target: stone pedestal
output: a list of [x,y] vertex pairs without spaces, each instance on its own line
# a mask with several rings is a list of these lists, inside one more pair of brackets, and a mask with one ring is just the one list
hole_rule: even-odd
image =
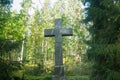
[[62,76],[64,76],[64,66],[63,65],[61,66],[55,66],[53,75]]
[[64,74],[64,66],[63,65],[61,66],[55,66],[54,73],[52,79],[53,80],[67,80]]
[[52,80],[66,80],[68,79],[64,76],[57,76],[53,75],[52,78]]

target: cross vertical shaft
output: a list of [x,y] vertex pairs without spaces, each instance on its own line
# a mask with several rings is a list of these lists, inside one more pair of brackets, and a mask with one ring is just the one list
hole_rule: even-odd
[[60,32],[60,31],[62,24],[62,23],[61,19],[57,19],[55,22],[55,34],[56,32],[55,39],[55,66],[63,65],[62,56],[62,36]]

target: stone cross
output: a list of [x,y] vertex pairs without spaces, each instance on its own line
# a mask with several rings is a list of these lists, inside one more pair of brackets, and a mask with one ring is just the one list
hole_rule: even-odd
[[55,35],[55,62],[54,77],[57,79],[52,79],[55,80],[60,80],[58,78],[60,77],[64,77],[64,68],[63,63],[62,48],[62,36],[72,36],[73,32],[71,28],[62,28],[62,20],[60,19],[56,19],[55,22],[55,29],[45,29],[44,34],[45,37],[54,37]]

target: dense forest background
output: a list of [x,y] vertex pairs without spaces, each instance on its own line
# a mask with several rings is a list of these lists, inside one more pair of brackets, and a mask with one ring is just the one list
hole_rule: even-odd
[[[12,0],[0,0],[0,79],[3,80],[50,80],[53,73],[54,67],[54,38],[44,38],[44,29],[54,28],[54,21],[57,17],[62,19],[62,26],[65,28],[73,28],[73,36],[69,37],[63,37],[63,62],[65,66],[65,74],[69,80],[120,80],[120,49],[119,51],[120,45],[119,46],[120,38],[120,0],[59,0],[54,3],[54,5],[50,5],[50,0],[44,0],[44,3],[39,3],[44,6],[42,8],[34,7],[32,0],[24,0],[20,3],[22,8],[18,13],[16,10],[12,10]],[[35,10],[33,14],[29,14],[31,10]]]

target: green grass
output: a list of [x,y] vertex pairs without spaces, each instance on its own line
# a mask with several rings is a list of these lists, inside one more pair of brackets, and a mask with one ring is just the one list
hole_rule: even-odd
[[[35,76],[27,74],[28,75],[24,74],[24,79],[27,80],[51,80],[52,75],[45,75]],[[89,80],[89,76],[85,75],[86,76],[67,76],[67,80]],[[17,72],[17,75],[16,76],[20,78],[22,78],[22,74],[19,73],[21,72]]]
[[[51,74],[45,74],[47,73],[41,74],[37,73],[40,75],[34,75],[34,72],[36,68],[34,67],[36,66],[31,65],[27,65],[25,66],[24,66],[23,70],[19,70],[14,72],[13,75],[22,79],[23,77],[23,73],[24,75],[24,79],[27,80],[51,80],[52,76]],[[66,76],[67,78],[67,80],[89,80],[89,76],[87,75],[82,75],[84,76],[78,75],[70,75]]]
[[83,76],[70,76],[66,77],[69,79],[67,80],[89,80],[89,76],[85,76],[87,75]]
[[46,75],[42,76],[34,76],[28,75],[30,76],[26,75],[25,78],[25,80],[52,80],[50,79],[51,77],[50,75],[44,76]]
[[[49,75],[37,76],[26,75],[25,78],[25,80],[51,80],[52,75]],[[67,80],[89,80],[89,76],[67,76]]]

